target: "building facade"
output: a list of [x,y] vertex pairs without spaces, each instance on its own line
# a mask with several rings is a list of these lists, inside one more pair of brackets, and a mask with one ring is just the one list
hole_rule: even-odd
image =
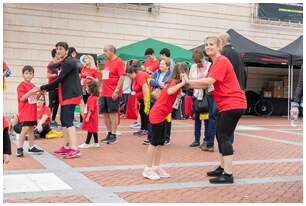
[[[34,84],[40,85],[47,82],[46,74],[47,74],[46,66],[51,57],[50,52],[57,41],[66,41],[69,45],[73,46],[80,52],[84,52],[101,54],[103,46],[107,44],[112,44],[119,47],[150,37],[178,45],[186,49],[190,49],[202,44],[205,37],[211,35],[218,35],[232,28],[248,38],[258,43],[274,49],[278,49],[290,43],[303,33],[302,25],[292,24],[279,25],[275,24],[265,24],[254,21],[254,4],[173,4],[136,5],[122,4],[4,4],[4,59],[12,70],[12,75],[8,79],[7,89],[4,93],[4,113],[17,113],[17,99],[16,90],[17,86],[22,80],[21,68],[28,64],[34,66],[35,72]],[[259,91],[262,86],[262,82],[266,79],[276,78],[274,70],[258,72],[249,67],[249,89]],[[286,75],[288,71],[282,70],[278,75]]]

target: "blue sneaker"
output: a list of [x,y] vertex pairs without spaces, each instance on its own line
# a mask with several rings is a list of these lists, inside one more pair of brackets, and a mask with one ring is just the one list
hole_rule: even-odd
[[82,127],[82,123],[80,122],[76,122],[75,125],[76,128],[81,128]]

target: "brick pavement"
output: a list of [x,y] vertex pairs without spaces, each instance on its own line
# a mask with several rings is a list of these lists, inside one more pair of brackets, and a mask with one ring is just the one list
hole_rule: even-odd
[[[54,157],[76,169],[90,167],[92,172],[82,172],[89,180],[97,183],[106,189],[110,189],[114,186],[148,185],[155,184],[177,184],[177,189],[155,189],[151,191],[129,192],[128,190],[117,193],[120,197],[129,202],[302,202],[302,181],[298,180],[281,182],[250,184],[204,187],[180,188],[179,183],[206,181],[209,179],[203,174],[208,170],[214,168],[214,165],[204,166],[170,167],[166,169],[173,177],[155,182],[144,179],[141,175],[142,169],[115,169],[107,171],[95,171],[95,167],[111,166],[126,166],[141,165],[145,163],[147,146],[141,144],[144,138],[132,136],[131,132],[136,131],[127,127],[135,121],[123,119],[119,130],[122,134],[117,145],[108,145],[102,144],[102,147],[82,150],[83,158],[68,160],[64,160],[60,157]],[[293,158],[302,159],[302,146],[276,142],[281,139],[293,142],[302,143],[302,136],[296,133],[302,133],[301,124],[296,128],[290,127],[288,118],[273,117],[269,118],[245,117],[240,122],[241,126],[251,127],[252,126],[267,128],[263,131],[249,130],[238,131],[234,145],[236,161],[247,160],[280,160],[280,162],[273,163],[263,163],[249,164],[243,163],[234,166],[235,179],[254,178],[271,178],[276,177],[283,178],[297,176],[302,176],[302,161],[291,161],[281,162],[284,159]],[[218,161],[217,142],[215,148],[216,152],[212,153],[203,152],[198,148],[188,148],[193,139],[193,120],[184,120],[182,121],[174,121],[171,145],[164,147],[162,163],[183,163],[214,162]],[[18,198],[18,194],[13,194],[4,202],[91,202],[91,200],[79,194],[71,195],[64,194],[60,196],[56,194],[42,192],[41,197],[33,197],[23,194],[22,198]],[[13,154],[11,163],[3,168],[6,173],[27,170],[27,172],[36,169],[45,169],[39,162],[28,155],[22,159],[18,159]],[[51,153],[62,144],[62,138],[56,139],[40,140],[36,143],[50,153]],[[248,134],[271,138],[277,141],[272,141],[248,137],[243,134]],[[84,142],[85,132],[78,130],[78,143]],[[103,138],[105,134],[104,126],[100,125],[99,139]],[[74,189],[68,193],[74,194]],[[15,154],[15,145],[12,150]]]

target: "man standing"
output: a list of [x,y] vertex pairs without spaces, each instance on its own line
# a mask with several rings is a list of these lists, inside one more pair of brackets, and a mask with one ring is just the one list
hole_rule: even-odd
[[241,89],[245,91],[247,86],[247,73],[241,58],[239,54],[233,47],[231,44],[231,39],[229,35],[230,34],[225,33],[219,36],[220,40],[221,38],[222,45],[222,49],[221,53],[228,58],[233,66],[236,75],[240,85]]
[[[247,73],[241,58],[239,54],[233,47],[231,44],[231,39],[229,34],[225,33],[219,36],[219,37],[221,40],[222,52],[221,50],[222,55],[226,56],[230,61],[233,66],[235,73],[239,83],[241,89],[245,91],[247,87]],[[231,141],[233,145],[234,139],[234,133],[231,138]]]
[[119,99],[122,95],[122,88],[124,80],[125,64],[119,57],[115,55],[116,49],[113,45],[106,45],[103,49],[104,54],[107,60],[106,60],[102,74],[102,90],[100,106],[100,110],[104,115],[104,120],[108,133],[105,139],[100,140],[109,144],[115,144],[117,141],[116,133],[117,131],[118,121]]

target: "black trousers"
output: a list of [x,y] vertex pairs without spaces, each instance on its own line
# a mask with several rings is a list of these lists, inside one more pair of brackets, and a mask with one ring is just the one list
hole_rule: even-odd
[[148,128],[148,115],[145,114],[144,109],[145,109],[144,100],[142,99],[143,100],[139,100],[140,105],[139,109],[139,113],[141,118],[141,130],[146,130],[147,132]]
[[49,94],[49,107],[51,111],[52,115],[51,117],[51,121],[55,121],[57,113],[59,107],[58,90],[59,89],[56,89],[52,91],[49,91],[48,96]]
[[245,110],[241,109],[233,109],[235,110],[230,110],[222,112],[219,112],[217,119],[216,128],[216,138],[218,143],[219,153],[220,153],[224,156],[233,155],[232,138],[233,135],[236,127],[241,116],[244,114]]
[[89,132],[88,131],[87,136],[85,143],[88,144],[89,144],[91,139],[92,135],[94,136],[94,142],[97,143],[98,143],[98,133]]

